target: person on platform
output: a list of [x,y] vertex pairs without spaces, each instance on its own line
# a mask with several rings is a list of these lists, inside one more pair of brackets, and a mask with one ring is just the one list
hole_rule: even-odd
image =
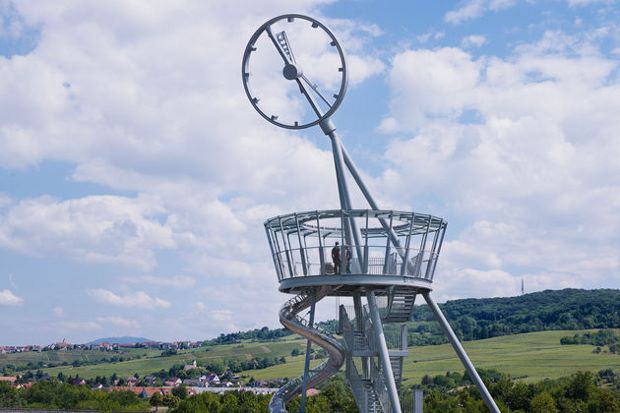
[[348,245],[347,247],[345,244],[344,249],[344,256],[346,264],[346,266],[345,270],[347,274],[350,274],[351,270],[351,259],[352,257],[351,250]]
[[340,257],[340,250],[339,243],[335,241],[335,246],[332,248],[331,255],[334,267],[334,274],[339,275],[340,273],[341,262]]

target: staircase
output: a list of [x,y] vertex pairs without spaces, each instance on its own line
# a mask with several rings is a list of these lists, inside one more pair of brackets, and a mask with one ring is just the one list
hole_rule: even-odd
[[373,387],[372,383],[370,379],[362,379],[362,383],[366,397],[366,404],[368,413],[383,413],[384,411]]
[[388,293],[388,305],[385,313],[381,320],[385,323],[398,322],[405,322],[410,321],[411,315],[414,305],[416,295],[412,294],[410,290],[404,290],[394,289]]
[[[349,319],[345,307],[340,306],[340,324],[345,343],[348,350],[346,354],[346,364],[347,380],[353,392],[359,411],[365,413],[391,413],[392,411],[384,378],[384,373],[381,368],[374,360],[378,353],[370,331],[372,330],[371,321],[366,312],[362,314],[364,331],[357,330]],[[355,359],[364,366],[364,373],[360,374]]]
[[397,384],[401,382],[402,380],[402,372],[403,368],[404,360],[402,356],[390,356],[390,360],[395,380]]

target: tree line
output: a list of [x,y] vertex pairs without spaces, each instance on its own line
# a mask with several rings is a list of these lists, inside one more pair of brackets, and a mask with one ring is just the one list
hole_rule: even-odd
[[[163,405],[171,408],[171,413],[201,413],[205,412],[222,413],[266,412],[271,395],[257,395],[250,392],[231,391],[223,394],[205,393],[188,397],[187,389],[182,386],[174,389],[172,394],[164,396],[157,394],[146,400],[129,391],[109,391],[92,390],[86,386],[72,386],[53,379],[48,381],[34,383],[30,388],[15,388],[4,382],[0,382],[0,408],[92,409],[106,412],[115,411],[147,411],[150,404],[156,406]],[[480,369],[479,373],[503,413],[548,413],[571,412],[606,413],[620,412],[620,377],[610,369],[602,370],[595,374],[588,372],[579,372],[564,378],[528,383],[513,380],[510,376],[495,371]],[[411,411],[412,393],[413,388],[421,388],[424,392],[424,412],[429,413],[440,413],[458,411],[465,413],[487,413],[486,408],[477,390],[465,373],[449,372],[435,377],[425,376],[420,383],[413,386],[401,386],[400,393],[404,411]],[[320,394],[308,399],[307,413],[357,413],[357,408],[351,392],[341,374],[320,386]],[[289,411],[298,411],[300,400],[298,396],[288,404]]]
[[[596,374],[588,372],[579,372],[568,377],[555,380],[546,380],[535,383],[526,383],[513,380],[508,376],[493,370],[478,370],[501,411],[505,413],[549,413],[572,412],[605,413],[620,412],[620,378],[612,370],[602,370]],[[465,413],[487,413],[488,411],[478,391],[465,373],[449,372],[444,375],[423,378],[421,383],[412,387],[401,386],[399,391],[403,411],[412,411],[412,388],[421,388],[424,392],[424,413],[460,412]],[[232,392],[222,395],[205,393],[180,400],[170,413],[195,413],[202,412],[225,413],[266,412],[270,396],[264,395],[256,395],[246,392]],[[341,375],[331,379],[320,387],[321,393],[308,399],[306,413],[357,413],[358,409],[352,394]],[[289,411],[299,411],[300,397],[295,397],[287,406]]]
[[[449,301],[440,306],[460,340],[477,340],[506,335],[549,330],[607,329],[612,328],[620,328],[620,290],[610,289],[585,290],[580,289],[565,289],[561,290],[549,290],[513,297],[474,299],[464,299]],[[434,319],[430,310],[426,305],[416,306],[412,314],[412,321],[409,325],[408,339],[409,345],[429,345],[446,343],[447,340]],[[387,337],[397,341],[401,327],[388,324],[385,329]]]
[[0,408],[56,409],[63,410],[95,410],[104,412],[121,411],[148,411],[149,403],[130,391],[94,391],[86,386],[75,386],[63,383],[55,379],[35,383],[29,388],[15,388],[4,382],[0,382]]

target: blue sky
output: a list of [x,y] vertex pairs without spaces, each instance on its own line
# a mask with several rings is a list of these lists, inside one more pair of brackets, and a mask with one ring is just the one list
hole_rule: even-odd
[[[0,0],[0,297],[0,344],[50,343],[65,338],[75,343],[112,335],[139,335],[161,340],[210,338],[222,332],[277,325],[277,310],[286,297],[279,293],[261,223],[279,213],[337,206],[337,197],[328,142],[317,128],[294,132],[274,128],[257,115],[245,97],[240,78],[241,55],[248,39],[262,21],[292,11],[314,16],[332,28],[347,50],[353,82],[333,121],[383,206],[443,215],[450,222],[436,277],[435,294],[438,299],[517,295],[522,278],[528,291],[565,287],[620,288],[620,209],[620,7],[617,1],[575,0],[470,0],[450,2],[374,1],[267,1],[252,6],[243,1],[217,2],[41,2]],[[332,301],[321,307],[321,318],[334,317]]]

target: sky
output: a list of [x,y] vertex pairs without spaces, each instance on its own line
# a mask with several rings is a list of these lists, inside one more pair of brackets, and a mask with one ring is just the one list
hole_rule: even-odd
[[[329,141],[317,127],[293,132],[270,125],[250,105],[241,83],[241,57],[249,37],[267,19],[285,13],[305,13],[330,26],[347,53],[351,80],[346,97],[333,118],[342,139],[382,207],[430,213],[450,222],[433,284],[435,300],[519,295],[522,279],[526,292],[565,288],[620,288],[620,3],[610,0],[471,0],[435,2],[354,0],[176,1],[0,1],[0,344],[47,344],[64,339],[79,344],[99,337],[129,335],[167,341],[208,339],[225,332],[278,325],[277,310],[288,297],[279,291],[262,224],[268,217],[298,211],[339,207]],[[335,318],[333,299],[320,307],[319,318]],[[367,207],[354,195],[356,207]]]

